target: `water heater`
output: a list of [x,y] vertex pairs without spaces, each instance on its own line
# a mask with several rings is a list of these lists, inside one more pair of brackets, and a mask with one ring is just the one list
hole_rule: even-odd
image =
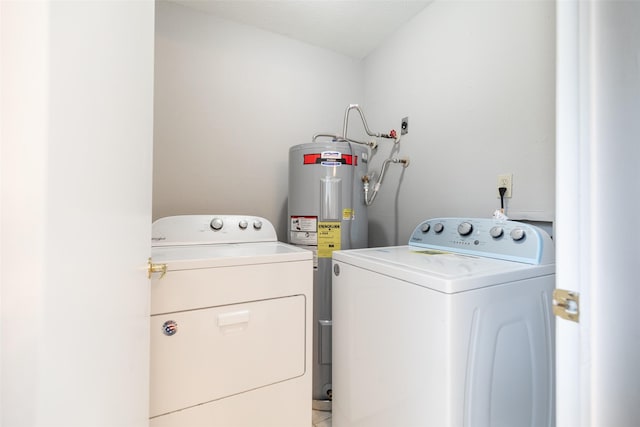
[[331,331],[332,327],[331,304],[331,257],[334,250],[364,248],[368,243],[368,220],[362,178],[367,175],[368,147],[346,141],[301,143],[289,149],[288,243],[311,249],[314,254],[313,373],[313,403],[331,400],[332,391],[331,380]]

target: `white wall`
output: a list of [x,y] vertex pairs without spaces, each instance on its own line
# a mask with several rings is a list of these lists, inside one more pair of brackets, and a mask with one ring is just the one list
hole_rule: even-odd
[[275,224],[280,240],[286,240],[288,149],[293,145],[310,142],[316,132],[341,132],[343,111],[348,104],[362,102],[362,64],[357,60],[261,30],[227,21],[171,3],[160,1],[156,5],[155,125],[153,219],[169,215],[203,213],[253,214],[265,217]]
[[[163,1],[157,3],[155,113],[154,217],[187,213],[250,213],[265,216],[276,225],[281,240],[286,240],[287,155],[289,146],[310,141],[312,134],[323,131],[341,132],[344,107],[352,103],[361,103],[372,131],[383,132],[399,128],[401,117],[410,116],[410,131],[397,148],[384,139],[371,165],[375,170],[390,153],[412,158],[408,169],[392,165],[370,213],[370,245],[404,244],[415,225],[425,218],[437,216],[490,216],[498,206],[497,174],[513,173],[513,198],[507,201],[507,214],[516,219],[550,221],[554,220],[554,135],[555,9],[552,1],[435,1],[363,61],[358,61],[264,31],[226,21]],[[353,128],[348,135],[359,138],[361,129]],[[356,114],[350,125],[359,126]]]
[[[370,210],[370,245],[404,244],[416,224],[426,218],[440,216],[490,216],[499,205],[497,197],[497,174],[513,173],[513,198],[507,201],[507,213],[511,218],[550,221],[554,219],[555,45],[555,3],[550,1],[447,1],[436,1],[425,9],[364,61],[366,105],[370,123],[398,129],[401,117],[409,116],[409,133],[401,140],[399,156],[410,156],[411,164],[405,171],[399,186],[400,168],[391,169],[375,204]],[[389,151],[378,156],[372,164],[375,169]]]

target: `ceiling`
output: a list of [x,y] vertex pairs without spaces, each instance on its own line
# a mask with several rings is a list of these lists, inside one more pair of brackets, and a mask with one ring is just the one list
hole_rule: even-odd
[[399,28],[429,4],[433,0],[415,0],[411,1],[401,0],[169,0],[176,3],[229,20],[256,27],[359,59],[364,58]]

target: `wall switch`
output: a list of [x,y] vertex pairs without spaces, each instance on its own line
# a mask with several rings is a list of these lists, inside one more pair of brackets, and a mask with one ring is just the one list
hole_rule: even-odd
[[408,117],[406,117],[401,120],[401,135],[404,135],[408,133]]
[[[497,184],[497,188],[504,187],[507,189],[504,196],[506,198],[511,198],[512,196],[512,174],[500,174],[499,176],[498,174]],[[498,199],[500,196],[500,194],[498,190]]]

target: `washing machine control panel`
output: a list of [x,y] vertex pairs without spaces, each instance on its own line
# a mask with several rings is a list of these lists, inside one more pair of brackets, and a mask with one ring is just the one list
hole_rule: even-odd
[[161,218],[152,223],[152,246],[172,246],[239,243],[266,242],[277,241],[277,236],[273,225],[266,219],[261,217],[245,215],[181,215]]
[[533,264],[545,264],[554,263],[555,255],[554,245],[549,235],[543,230],[530,224],[514,221],[485,218],[434,218],[422,222],[414,230],[408,244],[413,247],[472,255]]

